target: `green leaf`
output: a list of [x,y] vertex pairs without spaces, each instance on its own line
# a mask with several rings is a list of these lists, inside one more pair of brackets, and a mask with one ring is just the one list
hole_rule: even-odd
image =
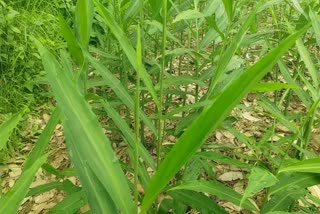
[[297,89],[301,88],[297,85],[289,84],[285,83],[273,82],[267,82],[263,83],[259,83],[252,89],[255,91],[262,91],[260,92],[273,91],[283,89]]
[[[170,86],[177,86],[181,85],[196,84],[200,86],[207,86],[207,84],[202,81],[195,79],[195,78],[188,75],[181,75],[179,76],[171,76],[163,81],[163,87],[166,88],[170,88]],[[157,86],[154,88],[158,89],[159,87],[159,85],[155,85]]]
[[248,184],[246,189],[241,200],[241,204],[242,206],[242,202],[248,198],[259,192],[265,188],[269,187],[273,185],[278,182],[278,180],[273,174],[266,170],[261,168],[256,167],[252,169],[251,168],[251,172],[249,178]]
[[162,4],[162,2],[158,0],[148,0],[148,1],[150,5],[153,18],[155,18],[159,17],[160,12]]
[[33,180],[36,173],[39,169],[46,161],[47,155],[43,155],[47,147],[51,137],[60,118],[60,113],[59,109],[55,109],[46,126],[44,130],[43,130],[32,151],[25,163],[22,173],[17,181],[14,185],[4,197],[0,198],[0,213],[16,214],[19,208],[20,202],[21,204],[28,191],[30,185]]
[[320,173],[320,158],[313,158],[315,159],[310,159],[304,160],[294,163],[288,165],[279,169],[279,173],[284,172],[294,171],[295,172],[305,172],[316,173]]
[[221,1],[223,2],[225,9],[226,12],[228,16],[229,23],[231,24],[233,19],[234,14],[233,13],[233,1],[231,0],[225,0]]
[[276,105],[267,98],[263,96],[260,96],[261,99],[262,100],[258,102],[260,106],[261,106],[266,110],[270,112],[272,116],[278,120],[284,125],[291,131],[294,133],[299,133],[299,129],[293,122],[289,121],[286,117]]
[[[121,83],[121,81],[116,78],[113,73],[108,70],[108,68],[99,63],[95,60],[94,60],[92,56],[86,52],[85,53],[86,57],[95,68],[97,73],[99,73],[105,81],[108,86],[112,88],[112,89],[120,100],[132,111],[134,111],[134,102],[132,98],[125,88]],[[156,129],[154,125],[151,120],[147,117],[145,113],[141,110],[140,112],[140,116],[141,118],[151,130],[154,134],[156,133]]]
[[301,211],[299,212],[292,212],[278,211],[273,211],[271,212],[266,213],[269,214],[306,214],[306,213]]
[[285,191],[291,187],[296,186],[297,186],[302,189],[315,185],[320,184],[320,174],[316,173],[310,173],[288,172],[284,172],[277,175],[278,180],[279,178],[279,182],[270,188],[269,189],[268,194],[271,195],[275,194],[278,192]]
[[279,44],[280,45],[272,50],[255,64],[244,72],[224,89],[219,96],[216,96],[212,104],[207,107],[200,115],[187,129],[178,140],[170,151],[165,157],[163,161],[160,165],[155,175],[152,179],[144,197],[142,205],[142,213],[145,213],[160,192],[170,180],[179,170],[192,156],[200,147],[204,141],[213,130],[218,127],[221,122],[227,117],[229,113],[241,100],[272,67],[280,58],[309,27],[309,25],[293,34]]
[[60,25],[60,31],[65,40],[66,40],[69,52],[78,64],[78,65],[82,65],[83,63],[84,58],[82,52],[82,51],[74,34],[74,33],[65,20],[61,15],[58,16]]
[[47,155],[43,155],[49,143],[51,137],[60,118],[60,109],[56,109],[52,114],[48,123],[42,132],[26,162],[25,161],[24,167],[20,176],[18,180],[5,196],[0,199],[0,213],[4,213],[13,214],[17,213],[17,211],[24,198],[27,194],[30,185],[33,180],[35,175],[39,169],[46,161]]
[[143,0],[132,0],[129,8],[126,10],[125,15],[125,20],[129,18],[134,18],[135,15],[139,13],[139,12],[143,7]]
[[204,18],[204,14],[203,14],[200,12],[196,10],[191,9],[189,10],[183,11],[178,14],[173,21],[173,23],[174,23],[184,20],[191,20],[195,19]]
[[298,1],[299,0],[291,0],[293,4],[293,5],[297,11],[298,11],[305,16],[306,16],[306,15],[303,9]]
[[164,119],[168,119],[175,115],[175,114],[179,114],[181,112],[187,111],[192,109],[195,110],[201,107],[203,107],[207,106],[213,102],[210,100],[203,100],[205,101],[200,101],[195,103],[186,105],[179,107],[176,108],[169,112],[165,115],[163,117]]
[[306,194],[307,191],[304,189],[292,188],[285,191],[278,192],[277,194],[272,197],[271,198],[268,202],[264,203],[262,209],[261,208],[261,213],[263,214],[276,211],[290,211],[290,209],[294,204],[297,198]]
[[[119,129],[123,134],[128,143],[129,146],[132,150],[134,147],[134,134],[127,123],[121,117],[106,100],[105,100],[101,102],[108,115],[115,123]],[[155,163],[152,157],[146,148],[141,144],[139,144],[139,154],[144,161],[153,169],[155,169]]]
[[200,157],[204,159],[213,160],[217,162],[225,164],[230,165],[247,168],[252,168],[252,165],[245,163],[235,159],[233,159],[227,156],[217,152],[209,151],[207,152],[200,152],[195,154],[196,157]]
[[[147,33],[152,34],[154,34],[154,32],[156,28],[156,32],[161,32],[162,34],[163,27],[162,23],[159,22],[155,20],[148,21],[150,20],[145,20],[145,25],[149,25],[151,28],[151,30]],[[179,39],[178,39],[169,31],[167,31],[166,34],[168,38],[172,40],[178,44],[180,45],[178,46],[183,46]]]
[[44,153],[49,145],[50,139],[60,119],[61,112],[59,108],[55,108],[46,126],[42,132],[35,145],[31,153],[26,161],[24,165],[25,170],[26,169],[32,166]]
[[[298,85],[295,79],[291,77],[291,72],[288,67],[284,62],[283,60],[279,60],[278,63],[277,63],[281,73],[286,82],[288,82],[288,84],[294,85]],[[293,89],[293,90],[295,93],[308,109],[311,104],[311,98],[306,91],[303,90],[301,86],[299,89]]]
[[319,74],[318,70],[315,65],[316,64],[312,62],[312,58],[311,58],[309,50],[307,49],[303,43],[302,39],[298,39],[296,42],[296,46],[301,57],[306,67],[307,68],[312,79],[312,83],[313,87],[318,88],[319,86]]
[[96,0],[93,0],[94,3],[98,11],[111,31],[118,41],[127,57],[132,66],[136,71],[141,72],[139,75],[143,81],[152,97],[156,105],[159,106],[159,100],[150,77],[143,66],[142,65],[141,69],[137,69],[137,64],[136,53],[128,38],[115,20],[114,18],[108,10],[101,4]]
[[[183,184],[176,186],[170,189],[169,191],[174,190],[190,190],[214,195],[220,198],[231,202],[239,206],[241,201],[242,195],[239,193],[221,183],[214,181],[210,181],[198,180],[200,181],[195,181],[187,182]],[[243,204],[243,207],[250,210],[257,210],[257,209],[249,200],[245,200]]]
[[226,211],[220,206],[212,199],[201,193],[185,190],[171,190],[167,192],[169,193],[168,194],[172,196],[174,200],[177,200],[197,210],[203,214],[227,214],[228,212]]
[[25,110],[21,110],[21,111],[15,114],[9,119],[0,125],[0,151],[5,146],[12,132],[17,126],[23,115]]
[[320,24],[319,15],[318,15],[311,9],[309,9],[309,15],[312,25],[313,28],[315,33],[314,35],[316,39],[318,47],[319,45],[320,47]]
[[94,8],[91,0],[77,0],[75,19],[76,33],[78,40],[82,46],[82,47],[87,48],[89,43],[90,36],[92,25]]
[[13,214],[19,213],[18,212],[19,206],[22,202],[28,191],[28,189],[33,180],[35,175],[41,166],[41,165],[45,163],[48,155],[43,155],[33,163],[33,165],[23,170],[22,174],[21,175],[12,188],[10,188],[8,192],[2,197],[0,199],[0,213]]
[[[104,213],[102,212],[111,213],[118,213],[122,208],[118,208],[115,201],[110,195],[104,184],[100,180],[97,176],[93,171],[89,165],[87,159],[83,159],[83,151],[78,152],[79,149],[84,150],[86,148],[79,148],[78,139],[78,135],[71,131],[73,127],[72,124],[63,121],[63,125],[64,127],[66,140],[71,160],[74,165],[84,191],[86,194],[89,203],[90,209],[93,213]],[[113,161],[117,162],[117,160],[114,156]]]
[[213,93],[214,89],[215,89],[217,84],[220,80],[228,65],[234,56],[235,53],[241,44],[242,41],[244,37],[250,26],[254,20],[258,8],[257,4],[250,13],[243,24],[238,32],[232,40],[226,49],[221,53],[216,70],[215,69],[214,75],[211,80],[211,82],[210,86],[208,90],[208,98],[210,98]]
[[93,112],[88,104],[73,81],[69,78],[53,55],[36,40],[35,41],[42,58],[43,64],[47,74],[47,78],[51,85],[54,94],[63,113],[63,123],[69,151],[71,159],[74,164],[85,192],[88,194],[88,199],[91,207],[96,213],[106,209],[110,211],[114,211],[114,204],[123,213],[134,213],[134,207],[128,184],[118,161],[112,149],[111,144],[108,139],[104,134],[102,128]]
[[48,214],[58,214],[56,213],[72,214],[79,210],[82,207],[86,204],[86,197],[83,191],[79,191],[68,195],[61,201],[48,211]]
[[68,194],[74,193],[80,191],[81,189],[81,188],[74,185],[70,180],[67,179],[62,182],[58,181],[48,183],[38,186],[35,187],[29,190],[28,194],[25,196],[35,196],[53,189],[65,191]]

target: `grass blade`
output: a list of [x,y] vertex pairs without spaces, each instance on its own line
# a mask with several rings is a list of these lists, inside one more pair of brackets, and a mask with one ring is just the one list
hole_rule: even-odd
[[266,170],[261,168],[256,167],[252,169],[249,177],[249,181],[244,193],[243,192],[243,197],[242,197],[240,206],[242,206],[243,202],[248,198],[264,189],[265,188],[269,187],[277,183],[279,181],[278,180],[273,174]]
[[170,195],[176,200],[180,201],[185,204],[191,206],[191,207],[196,209],[200,212],[204,214],[206,213],[209,214],[227,214],[228,212],[226,211],[220,206],[216,203],[210,198],[201,193],[185,190],[172,190],[168,191],[169,196]]
[[[281,73],[283,76],[286,82],[288,82],[288,84],[294,85],[298,85],[298,83],[292,78],[288,67],[284,62],[283,60],[279,60],[278,63],[277,63]],[[293,90],[295,93],[303,103],[306,107],[312,106],[311,105],[311,100],[310,96],[308,96],[307,92],[306,92],[301,88],[297,89],[293,89]]]
[[306,190],[304,189],[292,189],[289,191],[282,191],[278,193],[274,196],[266,203],[263,206],[261,210],[261,213],[264,214],[268,214],[277,211],[290,211],[290,207],[295,203],[296,199],[306,194]]
[[316,39],[318,47],[319,45],[320,47],[320,23],[319,18],[315,12],[316,11],[314,11],[310,8],[309,12],[309,16],[312,24],[313,30],[314,28],[315,35],[314,35]]
[[286,117],[276,105],[267,98],[263,96],[260,96],[261,100],[261,101],[258,102],[260,106],[261,106],[267,111],[271,113],[272,117],[276,119],[284,125],[291,131],[294,133],[299,133],[299,127],[298,127],[288,119]]
[[234,12],[233,7],[233,1],[231,0],[223,0],[223,5],[224,3],[225,10],[228,16],[229,23],[231,24],[233,19],[234,14],[232,13]]
[[[111,105],[105,100],[101,102],[108,115],[112,119],[124,136],[128,143],[130,148],[133,149],[134,147],[134,134],[131,130],[129,126],[125,121],[119,114],[119,113],[115,111]],[[146,148],[141,144],[139,144],[139,154],[144,161],[153,169],[156,167],[152,157]]]
[[60,15],[59,17],[60,29],[62,35],[67,43],[68,48],[69,52],[78,64],[78,65],[82,65],[84,60],[84,58],[81,49],[75,36],[74,33],[67,23],[64,18]]
[[[63,119],[68,148],[72,159],[84,187],[87,193],[91,193],[96,198],[92,199],[88,198],[93,206],[100,202],[99,206],[104,204],[101,202],[107,200],[101,197],[101,192],[106,191],[119,210],[123,213],[134,213],[135,208],[133,203],[127,181],[123,173],[119,163],[112,149],[111,144],[104,134],[100,125],[96,117],[88,104],[80,93],[74,82],[68,77],[52,54],[47,49],[43,47],[41,43],[36,40],[35,41],[42,58],[44,67],[47,73],[48,80],[52,86],[53,92],[61,108],[63,115]],[[100,182],[102,185],[94,186]],[[102,186],[102,189],[96,189]]]
[[17,126],[22,117],[24,110],[21,111],[13,115],[10,119],[6,121],[2,124],[0,126],[0,150],[5,146],[12,132]]
[[33,180],[35,175],[41,166],[41,165],[45,163],[47,159],[47,155],[43,155],[33,163],[33,165],[29,167],[24,170],[23,171],[21,175],[14,185],[0,200],[0,213],[14,214],[18,213],[19,206],[28,192],[29,187]]
[[316,185],[320,183],[320,174],[316,173],[296,173],[282,172],[284,173],[280,173],[277,177],[280,181],[275,185],[270,188],[268,194],[271,195],[275,194],[282,191],[287,191],[285,190],[291,188],[289,187],[297,186],[302,189],[311,186]]
[[[104,66],[95,61],[92,56],[91,56],[87,53],[85,53],[85,55],[91,64],[95,67],[97,73],[98,72],[106,82],[109,87],[110,86],[120,100],[132,111],[134,111],[134,102],[130,95],[125,88],[117,78]],[[141,118],[154,134],[156,133],[156,129],[153,123],[152,122],[141,109],[140,111],[140,116]]]
[[268,91],[273,91],[283,89],[297,89],[301,88],[297,85],[284,83],[274,82],[266,82],[264,83],[259,83],[252,89],[255,91],[265,92]]
[[207,109],[202,112],[199,117],[195,120],[178,140],[171,150],[166,156],[155,175],[152,179],[143,200],[142,207],[142,213],[145,213],[160,192],[170,180],[197,150],[208,136],[225,118],[229,113],[240,101],[272,67],[280,58],[309,27],[309,25],[299,31],[293,34],[279,44],[280,45],[272,50],[265,56],[255,64],[243,73],[238,78],[228,85]]
[[49,210],[48,214],[61,213],[76,213],[79,209],[85,205],[86,201],[85,195],[83,191],[79,191],[68,195],[61,201],[59,203]]
[[90,37],[92,23],[93,17],[94,8],[91,0],[77,0],[76,11],[76,15],[75,19],[77,20],[75,21],[76,27],[76,33],[78,40],[82,46],[86,48],[88,46]]
[[25,163],[24,168],[21,175],[18,180],[5,196],[0,199],[0,213],[11,213],[15,214],[24,198],[27,194],[31,183],[33,180],[36,173],[39,169],[46,161],[47,155],[42,155],[46,149],[52,135],[56,126],[59,121],[60,117],[60,112],[57,108],[53,113],[47,125],[41,134],[34,147],[30,155]]
[[296,45],[301,57],[305,64],[308,70],[313,82],[312,85],[316,88],[318,88],[319,84],[319,78],[318,71],[315,66],[315,65],[312,61],[310,54],[308,50],[304,45],[302,40],[300,39],[299,38],[296,42]]
[[43,130],[32,151],[25,163],[24,166],[24,168],[28,168],[32,166],[36,161],[38,159],[43,155],[50,141],[50,139],[54,131],[56,126],[60,120],[60,116],[61,112],[59,108],[56,108],[53,112],[44,130]]
[[252,165],[251,165],[247,163],[241,162],[243,161],[236,160],[218,152],[209,151],[207,152],[200,152],[195,154],[196,157],[199,157],[208,160],[213,160],[213,161],[229,165],[241,167],[250,169],[251,167],[252,169]]
[[140,75],[141,78],[145,84],[154,101],[157,106],[159,106],[159,102],[158,97],[149,75],[146,71],[143,65],[141,69],[137,69],[137,64],[136,53],[128,38],[119,26],[109,11],[101,4],[96,0],[93,0],[94,3],[98,11],[103,18],[105,22],[110,29],[113,34],[119,42],[129,61],[135,70],[141,72]]
[[307,172],[316,173],[320,173],[320,158],[312,158],[314,159],[309,159],[305,160],[290,164],[290,165],[283,167],[279,169],[279,173],[282,172],[288,172],[292,171],[297,172]]
[[211,81],[208,94],[208,99],[212,95],[217,84],[220,80],[223,73],[234,55],[236,51],[239,47],[246,33],[250,26],[253,22],[255,18],[259,3],[258,3],[248,16],[248,17],[243,25],[237,34],[228,47],[223,53],[220,58],[218,63],[217,68]]
[[[240,205],[242,196],[241,194],[226,186],[225,185],[218,182],[212,182],[201,180],[200,181],[196,181],[188,182],[184,184],[171,188],[170,191],[173,190],[189,190],[206,193],[214,195],[222,199],[224,199],[233,203],[236,205]],[[243,204],[243,207],[250,210],[257,210],[257,208],[250,201],[246,199]]]
[[129,8],[126,10],[124,19],[127,20],[128,18],[133,17],[137,14],[139,13],[139,12],[143,7],[143,0],[132,0]]
[[[63,121],[63,125],[65,130],[65,133],[67,144],[69,151],[71,160],[75,167],[77,174],[78,175],[84,191],[88,199],[89,205],[92,213],[101,213],[105,212],[110,213],[117,213],[118,209],[114,201],[110,196],[110,195],[104,186],[99,180],[96,175],[91,169],[89,165],[87,160],[83,158],[83,152],[78,150],[84,150],[87,148],[79,148],[82,144],[79,145],[77,140],[79,136],[72,131],[73,125],[66,121]],[[113,159],[116,161],[116,158]]]

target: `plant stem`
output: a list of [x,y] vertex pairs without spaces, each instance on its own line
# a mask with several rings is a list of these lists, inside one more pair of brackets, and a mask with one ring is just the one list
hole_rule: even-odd
[[142,64],[142,59],[141,42],[140,27],[140,23],[139,21],[137,32],[137,61],[136,82],[136,87],[134,105],[134,128],[135,138],[134,159],[134,187],[135,185],[134,194],[134,198],[137,210],[136,211],[138,214],[138,205],[139,201],[138,194],[138,182],[139,182],[138,178],[139,164],[139,136],[140,122],[139,118],[140,100],[140,71]]
[[159,166],[161,159],[161,153],[162,139],[164,128],[164,120],[162,116],[163,100],[163,81],[165,70],[166,62],[165,58],[166,50],[166,34],[167,28],[166,30],[167,16],[167,0],[163,0],[162,2],[163,16],[163,21],[162,48],[161,69],[159,79],[160,90],[159,91],[159,97],[158,118],[158,122],[157,126],[158,130],[157,137],[157,166]]
[[[196,38],[195,39],[196,45],[196,53],[194,61],[195,67],[195,79],[198,79],[199,73],[199,55],[198,57],[199,49],[199,32],[198,19],[195,19],[195,29],[196,27],[195,34]],[[198,100],[199,96],[199,86],[197,83],[195,86],[195,104]],[[198,8],[197,1],[194,0],[194,2],[195,10],[198,11]]]

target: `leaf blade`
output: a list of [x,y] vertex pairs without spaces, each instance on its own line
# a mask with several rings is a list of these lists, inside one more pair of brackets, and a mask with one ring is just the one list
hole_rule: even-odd
[[197,120],[195,120],[178,140],[172,149],[166,156],[155,175],[151,181],[142,203],[142,213],[146,212],[148,208],[160,192],[178,171],[190,158],[197,150],[210,133],[212,131],[219,125],[232,109],[254,86],[269,70],[280,58],[309,27],[309,25],[304,28],[288,37],[288,38],[281,42],[279,46],[271,51],[259,61],[239,76],[235,81],[225,88],[221,94],[217,96],[213,103],[205,110],[201,113]]

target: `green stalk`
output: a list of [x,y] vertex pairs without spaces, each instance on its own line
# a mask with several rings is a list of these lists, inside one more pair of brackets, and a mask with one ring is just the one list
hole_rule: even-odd
[[[180,55],[178,61],[178,76],[182,75],[181,74],[181,70],[183,57],[184,56]],[[180,34],[180,41],[182,45],[184,41],[184,39],[183,41],[184,37],[184,36],[182,32]],[[183,96],[182,99],[182,105],[185,106],[186,102],[186,96]],[[182,114],[182,118],[186,117],[185,116],[185,112],[183,110]],[[185,90],[186,92],[186,89]]]
[[[196,43],[196,53],[197,53],[199,53],[199,32],[198,19],[195,19],[196,31],[195,29],[196,39],[195,37]],[[196,54],[195,57],[194,63],[195,65],[195,79],[198,79],[199,73],[199,58],[198,54]],[[199,101],[198,100],[199,94],[199,86],[200,85],[196,84],[195,91],[195,102]],[[199,1],[194,0],[195,10],[198,11],[198,7],[197,2]]]
[[161,159],[161,153],[162,139],[164,127],[164,120],[162,116],[163,102],[163,80],[165,71],[165,67],[166,61],[165,63],[166,45],[166,35],[167,31],[166,27],[167,19],[167,0],[163,0],[162,2],[163,16],[163,25],[162,44],[162,51],[161,68],[159,82],[160,88],[159,93],[159,97],[158,118],[158,122],[157,126],[158,130],[157,137],[157,166],[159,166]]
[[[138,201],[139,203],[138,196],[138,184],[139,158],[139,129],[140,129],[139,125],[140,121],[139,117],[140,99],[140,79],[139,70],[141,69],[142,59],[141,37],[140,30],[140,23],[138,23],[137,36],[137,63],[136,80],[136,84],[134,112],[134,131],[135,135],[134,156],[134,187],[135,185],[134,193],[134,197],[136,208],[137,210],[138,208]],[[138,210],[135,211],[138,213]]]

